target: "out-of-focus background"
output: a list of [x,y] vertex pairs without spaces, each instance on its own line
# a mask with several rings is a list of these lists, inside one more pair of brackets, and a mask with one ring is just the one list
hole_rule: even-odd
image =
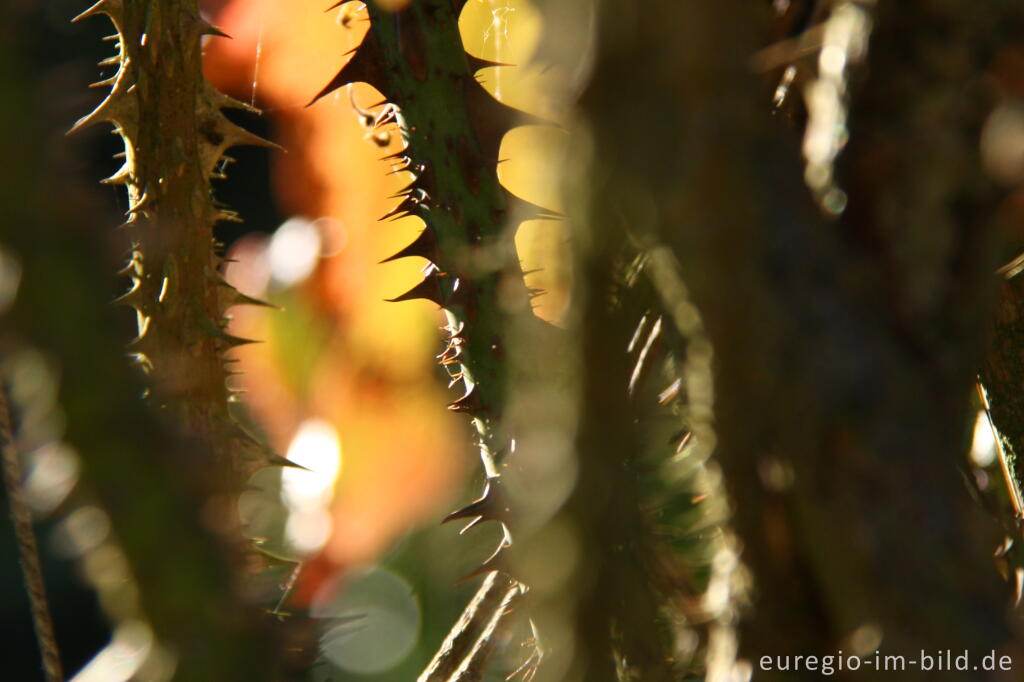
[[[235,307],[230,333],[261,342],[236,349],[236,386],[244,391],[243,419],[277,451],[311,470],[270,468],[256,473],[238,505],[245,530],[268,554],[285,560],[273,575],[282,585],[282,611],[307,610],[317,616],[364,615],[357,627],[322,628],[323,657],[313,673],[317,679],[411,679],[425,664],[475,587],[458,581],[494,546],[490,533],[458,538],[457,527],[438,526],[445,513],[478,488],[481,477],[466,420],[444,408],[449,401],[436,360],[441,313],[430,302],[387,303],[412,285],[424,263],[417,258],[378,264],[411,240],[420,228],[415,218],[377,222],[395,204],[394,194],[409,180],[380,158],[401,148],[395,130],[370,131],[359,111],[379,110],[380,95],[366,84],[345,88],[309,107],[307,103],[332,77],[367,30],[358,2],[325,12],[331,3],[317,0],[209,0],[203,3],[204,16],[230,36],[206,42],[207,76],[221,90],[264,111],[263,116],[231,112],[245,127],[275,142],[281,149],[238,148],[215,194],[245,222],[221,224],[216,232],[230,261],[225,277],[245,294],[270,301],[276,308]],[[69,139],[63,133],[103,97],[87,85],[113,69],[95,65],[110,54],[107,20],[69,21],[88,5],[82,0],[10,0],[15,32],[30,50],[23,54],[32,99],[46,135],[45,160],[60,176],[62,200],[113,230],[127,205],[122,189],[97,184],[116,169],[122,142],[103,125]],[[81,531],[104,533],[86,519],[56,514],[42,517],[39,531],[48,588],[66,671],[71,677],[108,643],[112,633],[78,560]],[[470,54],[511,65],[527,62],[540,33],[537,11],[521,0],[473,0],[463,16]],[[535,125],[512,131],[502,149],[501,181],[518,196],[557,209],[558,162],[565,132]],[[10,523],[0,526],[0,641],[4,642],[6,674],[19,681],[42,679]],[[565,305],[564,230],[534,221],[522,224],[516,239],[529,285],[548,292],[534,302],[537,315],[556,323]],[[508,65],[479,74],[488,90],[503,100],[551,119],[558,115],[541,95],[543,74]],[[130,338],[132,322],[125,313],[125,339]],[[450,558],[442,563],[423,560],[439,554]],[[112,293],[120,285],[111,273]]]

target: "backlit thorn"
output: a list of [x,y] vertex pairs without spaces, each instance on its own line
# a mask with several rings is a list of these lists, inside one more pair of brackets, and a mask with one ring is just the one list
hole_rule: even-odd
[[[410,194],[413,190],[418,188],[418,184],[421,178],[417,177],[412,179],[409,183],[397,192],[387,197],[392,199],[406,196]],[[403,152],[399,152],[398,154],[403,154]],[[380,160],[383,160],[389,157],[384,157],[385,158]]]
[[460,337],[454,337],[449,340],[444,351],[435,357],[442,360],[457,357],[461,354],[464,340]]
[[261,113],[260,109],[246,102],[234,98],[218,90],[205,81],[203,87],[206,96],[213,104],[216,108],[221,109],[225,108],[234,109],[256,114]]
[[470,72],[474,73],[485,68],[496,67],[505,67],[516,66],[515,64],[495,61],[482,58],[466,53],[467,64],[469,68]]
[[477,516],[469,521],[464,527],[459,530],[459,536],[466,534],[470,530],[480,524],[488,520],[482,516]]
[[204,21],[203,20],[202,35],[208,35],[232,39],[232,37],[226,33],[219,27]]
[[479,392],[474,385],[460,398],[447,406],[450,411],[457,412],[473,414],[481,410],[482,406]]
[[462,346],[465,342],[465,338],[458,335],[448,337],[447,342],[448,347]]
[[105,58],[97,63],[97,66],[102,67],[112,66],[121,64],[122,60],[123,54],[119,52],[119,53],[110,57]]
[[66,134],[71,135],[83,129],[100,122],[111,122],[119,129],[132,128],[126,132],[133,138],[134,122],[137,118],[138,106],[135,98],[128,96],[120,86],[123,76],[123,70],[118,73],[115,86],[103,101],[91,112],[77,121]]
[[564,214],[558,211],[546,208],[534,203],[521,198],[503,187],[502,191],[505,201],[505,209],[507,213],[518,219],[525,220],[561,220],[565,218]]
[[442,520],[442,524],[461,519],[469,519],[480,517],[490,520],[499,520],[504,521],[508,516],[510,509],[501,488],[500,478],[492,478],[487,481],[480,497],[469,504],[449,514]]
[[401,172],[405,172],[407,171],[416,174],[422,173],[427,167],[423,164],[412,165],[412,160],[405,156],[406,164],[400,167],[394,167],[385,175],[392,175]]
[[372,127],[375,129],[392,122],[399,122],[399,118],[400,114],[399,109],[395,104],[388,102],[384,107],[380,113],[376,116],[372,122]]
[[112,17],[118,16],[123,10],[123,0],[100,0],[72,19],[72,22],[76,22],[85,18],[101,14],[106,14]]
[[1006,555],[1013,546],[1015,541],[1010,537],[1006,536],[1001,544],[998,546],[993,555],[996,558],[998,558]]
[[131,180],[131,176],[129,164],[126,163],[120,167],[119,170],[112,175],[100,181],[101,184],[128,184]]
[[457,372],[454,374],[450,375],[450,380],[448,384],[448,389],[452,388],[459,382],[463,380],[464,376],[462,372]]
[[[461,357],[463,353],[463,349],[461,345],[449,345],[442,354],[438,355],[437,357],[442,365],[449,365],[458,361]],[[449,409],[453,409],[450,404]]]
[[98,88],[102,87],[113,86],[116,82],[118,76],[115,73],[115,75],[100,81],[95,82],[89,85],[90,88]]
[[457,327],[453,325],[447,325],[442,328],[448,335],[449,338],[460,336],[463,332],[465,328],[465,321],[460,320]]
[[420,205],[420,200],[415,196],[409,195],[397,205],[377,220],[382,221],[392,218],[397,218],[405,214],[411,213],[413,209]]
[[392,299],[385,299],[390,302],[395,302],[422,299],[433,302],[439,306],[443,306],[443,301],[439,278],[439,274],[432,274],[422,280],[410,290],[399,296]]
[[652,352],[661,337],[662,329],[662,317],[658,316],[655,320],[648,334],[645,342],[639,352],[632,372],[628,384],[628,391],[629,395],[633,395],[645,373],[653,363],[649,362]]
[[673,382],[658,395],[658,403],[663,406],[666,405],[680,397],[682,381],[678,378]]
[[345,85],[355,82],[366,82],[388,97],[388,80],[385,76],[382,66],[385,62],[379,39],[374,31],[370,31],[359,46],[349,52],[352,56],[328,85],[323,88],[306,106],[310,106],[323,97]]
[[372,111],[360,107],[355,100],[354,92],[354,88],[349,87],[349,96],[351,105],[353,109],[357,114],[360,120],[360,124],[365,128],[372,128],[375,119],[375,116]]
[[146,375],[152,372],[154,368],[154,364],[151,360],[145,353],[138,352],[136,353],[129,353],[128,356],[132,362],[134,362]]
[[669,443],[678,441],[676,444],[675,454],[680,454],[686,447],[689,443],[692,437],[692,432],[688,430],[685,430],[673,436]]
[[[403,149],[379,158],[378,161],[400,161],[404,163],[411,163],[411,158],[404,152],[408,151]],[[415,183],[414,179],[413,183]]]
[[444,364],[449,364],[453,361],[457,360],[461,357],[463,350],[461,346],[451,346],[451,345],[446,348],[445,352],[438,356],[438,359]]

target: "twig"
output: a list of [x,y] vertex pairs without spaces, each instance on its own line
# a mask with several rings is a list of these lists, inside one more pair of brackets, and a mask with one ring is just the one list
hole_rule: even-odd
[[13,436],[12,423],[7,389],[4,384],[0,389],[0,449],[2,453],[4,481],[11,509],[11,515],[18,543],[20,563],[26,584],[34,627],[41,653],[43,667],[47,682],[62,682],[64,678],[52,619],[47,600],[36,536],[33,526],[31,510],[24,496],[19,455]]
[[488,573],[483,583],[467,606],[443,642],[434,658],[416,682],[446,682],[450,680],[462,681],[468,679],[462,676],[468,663],[485,658],[493,647],[496,639],[492,636],[497,624],[506,615],[510,602],[523,591],[521,585],[502,572],[494,571]]

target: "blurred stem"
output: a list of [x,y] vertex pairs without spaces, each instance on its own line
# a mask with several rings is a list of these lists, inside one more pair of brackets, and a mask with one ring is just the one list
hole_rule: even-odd
[[[651,224],[675,253],[714,347],[717,453],[736,508],[736,524],[757,583],[757,608],[743,626],[741,650],[749,660],[782,653],[825,654],[842,647],[854,633],[876,635],[888,650],[903,651],[950,645],[980,649],[1001,645],[1007,636],[1003,599],[988,557],[995,538],[965,491],[957,469],[965,455],[971,382],[982,352],[977,331],[986,324],[993,269],[993,198],[977,159],[977,133],[986,114],[985,99],[963,87],[986,66],[1004,3],[980,13],[970,1],[878,3],[867,85],[854,93],[849,144],[841,157],[840,182],[847,182],[849,208],[834,222],[823,220],[803,185],[797,141],[768,116],[770,98],[750,72],[750,56],[767,41],[767,6],[743,0],[696,4],[654,0],[630,5],[601,1],[595,76],[581,103],[594,133],[595,167],[591,191],[626,224]],[[758,672],[759,680],[799,679],[803,673]]]
[[63,675],[59,651],[52,619],[48,604],[37,540],[33,525],[32,512],[23,492],[23,477],[17,445],[13,432],[9,392],[4,380],[0,377],[0,454],[3,460],[4,482],[11,510],[11,515],[18,543],[19,558],[28,593],[34,629],[42,658],[43,668],[47,682],[62,682]]
[[574,271],[581,274],[573,295],[578,307],[575,328],[581,351],[580,419],[576,445],[579,467],[578,481],[561,517],[577,529],[583,561],[577,582],[576,645],[570,679],[603,682],[622,680],[668,681],[677,679],[671,664],[672,650],[660,621],[660,603],[645,569],[644,556],[648,530],[642,511],[636,457],[642,448],[628,398],[630,362],[626,352],[634,321],[612,312],[618,260],[624,252],[624,229],[614,215],[594,209],[585,233],[577,238],[578,258]]

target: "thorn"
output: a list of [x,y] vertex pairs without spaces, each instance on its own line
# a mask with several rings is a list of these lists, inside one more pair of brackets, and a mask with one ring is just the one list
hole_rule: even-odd
[[134,216],[142,212],[152,203],[150,194],[147,189],[143,191],[140,197],[130,205],[125,215]]
[[126,162],[112,175],[100,181],[101,184],[127,184],[131,178],[129,166]]
[[412,213],[421,204],[421,200],[415,195],[408,195],[400,202],[377,221],[383,221],[390,218],[399,217],[399,214],[405,214]]
[[269,464],[272,466],[278,466],[290,468],[295,468],[306,471],[312,471],[304,466],[277,454],[272,454],[269,458]]
[[101,103],[91,112],[78,120],[66,134],[72,135],[94,124],[105,121],[114,123],[123,136],[123,129],[125,124],[132,119],[131,111],[134,107],[134,101],[123,94],[116,86]]
[[401,161],[404,163],[411,163],[411,158],[406,153],[407,149],[403,149],[378,159],[380,161]]
[[204,81],[207,94],[214,106],[221,109],[226,108],[240,110],[256,114],[260,114],[261,110],[246,102],[236,99],[216,89],[208,82]]
[[[503,500],[504,496],[501,492],[499,478],[492,478],[487,481],[482,494],[478,499],[446,516],[441,523],[445,524],[455,520],[481,518],[487,520],[496,520],[503,521],[509,511],[507,503]],[[462,532],[466,531],[470,527],[466,527]]]
[[235,295],[229,305],[250,305],[258,307],[264,307],[277,310],[284,310],[281,307],[266,301],[245,295],[239,291],[235,290]]
[[136,301],[139,292],[141,288],[141,278],[136,277],[132,277],[131,286],[124,293],[117,297],[111,302],[114,304],[121,304],[136,307],[140,302]]
[[216,214],[215,218],[217,221],[221,221],[235,223],[243,223],[244,221],[236,211],[222,209]]
[[306,106],[310,106],[325,96],[345,85],[355,82],[364,82],[370,84],[387,97],[388,84],[383,69],[382,49],[375,32],[369,31],[360,46],[348,54],[355,53],[336,75]]
[[420,181],[420,177],[416,177],[411,180],[412,181],[394,194],[387,198],[392,199],[407,196],[417,191],[424,191],[417,185]]
[[562,213],[549,209],[545,208],[521,198],[502,186],[502,192],[505,198],[505,208],[506,214],[517,220],[559,220],[565,217]]
[[479,392],[474,385],[460,398],[447,406],[450,411],[474,414],[482,409],[482,405]]
[[411,289],[398,297],[391,299],[385,299],[389,302],[395,302],[419,299],[424,299],[433,302],[443,308],[442,290],[441,290],[439,276],[437,273],[432,273],[426,277]]
[[373,120],[372,127],[375,129],[382,127],[392,122],[398,122],[399,118],[399,110],[397,106],[389,103],[384,108]]
[[372,111],[360,107],[355,100],[354,89],[350,88],[349,93],[350,104],[359,117],[361,125],[365,128],[372,128],[375,119],[375,116]]
[[436,356],[442,365],[446,366],[455,363],[461,356],[463,351],[461,338],[452,338],[449,342],[446,348],[440,355]]
[[516,66],[513,64],[494,61],[478,57],[467,52],[466,55],[468,66],[471,73],[474,73],[482,69],[492,67],[499,67]]
[[217,26],[203,21],[204,25],[201,35],[210,35],[230,39],[234,39]]
[[436,256],[436,238],[432,229],[428,227],[421,231],[414,241],[396,253],[380,262],[381,264],[407,257],[421,257],[431,261],[435,260]]
[[528,125],[551,125],[548,121],[511,107],[499,101],[484,89],[474,78],[470,78],[465,87],[466,105],[474,131],[480,155],[485,159],[497,159],[502,139],[506,133],[514,127]]
[[226,147],[245,146],[255,146],[268,148],[283,152],[285,151],[281,146],[273,142],[251,132],[242,127],[237,125],[225,118],[226,125],[220,131],[224,136],[227,143]]
[[461,336],[465,328],[465,322],[460,320],[457,327],[450,324],[442,328],[448,335],[449,339]]
[[459,532],[459,536],[466,534],[470,530],[479,524],[487,520],[482,516],[477,516],[468,522]]
[[681,379],[677,378],[674,382],[664,389],[658,396],[658,404],[664,406],[678,398],[681,392]]
[[72,22],[76,22],[85,18],[101,14],[106,14],[113,17],[123,9],[123,4],[122,0],[100,0],[88,8],[72,19]]
[[408,157],[404,157],[403,162],[404,160],[405,165],[398,167],[394,167],[384,175],[393,175],[402,172],[411,172],[415,174],[422,174],[426,168],[426,164],[419,164],[413,165],[412,160]]
[[103,80],[92,83],[88,86],[91,88],[99,88],[103,87],[112,86],[117,82],[118,74],[115,74],[115,75]]
[[247,339],[231,335],[224,330],[221,325],[207,318],[202,318],[201,326],[208,335],[222,341],[232,348],[260,342],[256,340]]

